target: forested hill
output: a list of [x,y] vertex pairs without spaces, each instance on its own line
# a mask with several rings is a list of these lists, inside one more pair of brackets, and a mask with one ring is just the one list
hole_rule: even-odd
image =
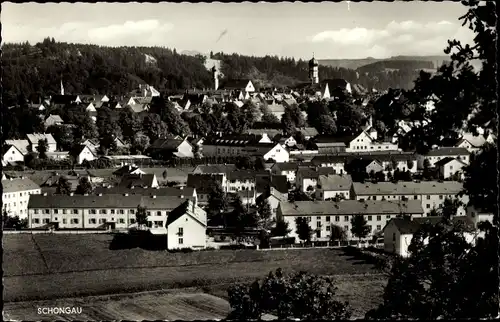
[[[125,95],[143,83],[149,84],[160,90],[181,90],[191,88],[212,88],[213,84],[212,76],[205,63],[208,57],[201,55],[190,55],[178,54],[175,50],[159,47],[107,47],[92,45],[61,43],[47,37],[43,42],[33,45],[27,44],[6,44],[2,45],[3,63],[3,94],[4,104],[13,104],[19,95],[50,95],[60,92],[60,82],[62,78],[66,93],[81,94],[105,93],[109,95]],[[220,60],[221,71],[225,78],[251,78],[259,86],[286,86],[308,81],[308,62],[291,58],[265,57],[252,57],[234,54],[215,53],[211,57],[214,61]],[[384,90],[390,88],[409,88],[418,75],[418,71],[398,70],[387,72],[371,71],[363,74],[351,69],[320,66],[320,79],[343,78],[353,84],[360,84],[369,89]]]

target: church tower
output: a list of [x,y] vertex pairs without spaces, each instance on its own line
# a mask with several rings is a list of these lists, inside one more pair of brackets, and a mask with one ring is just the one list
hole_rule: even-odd
[[218,90],[219,86],[218,72],[215,66],[213,66],[212,69],[212,73],[214,81],[214,89],[217,90]]
[[318,84],[319,82],[319,77],[318,73],[319,65],[317,61],[314,57],[314,53],[313,56],[313,57],[309,62],[309,78],[312,84]]

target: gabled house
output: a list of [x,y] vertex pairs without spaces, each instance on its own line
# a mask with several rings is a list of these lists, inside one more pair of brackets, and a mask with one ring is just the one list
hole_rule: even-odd
[[279,143],[283,146],[290,147],[292,147],[296,146],[297,142],[293,136],[291,135],[286,135],[278,134],[272,139],[276,142]]
[[52,134],[45,134],[36,133],[32,134],[27,134],[27,138],[29,142],[31,149],[31,151],[36,152],[37,150],[39,140],[41,140],[46,139],[48,144],[47,151],[48,152],[55,152],[57,149],[57,143],[53,137]]
[[95,150],[90,149],[87,145],[81,144],[82,145],[75,146],[73,150],[71,151],[70,155],[74,158],[76,163],[78,164],[82,164],[85,160],[88,161],[92,161],[97,158],[96,157]]
[[317,188],[318,179],[320,175],[326,175],[333,174],[334,169],[331,167],[322,167],[318,168],[309,167],[305,168],[299,168],[296,175],[296,187],[303,192],[309,191],[313,191]]
[[206,248],[206,238],[207,216],[206,212],[202,209],[193,200],[187,200],[169,213],[166,220],[167,240],[168,249],[180,249],[184,248],[201,249]]
[[217,136],[207,137],[204,143],[203,151],[205,156],[218,156],[222,157],[231,156],[240,156],[249,155],[245,152],[245,148],[251,145],[257,145],[269,143],[272,143],[272,140],[266,134],[260,136],[256,135],[233,135]]
[[295,182],[296,174],[299,168],[298,163],[294,162],[276,162],[271,168],[271,173],[272,173],[276,175],[281,175],[286,176],[288,182],[293,183]]
[[2,164],[6,165],[9,164],[13,164],[17,162],[24,162],[24,154],[14,145],[7,145],[7,143],[4,147],[4,151],[5,151],[2,157]]
[[350,199],[350,192],[352,184],[352,180],[350,176],[346,174],[344,175],[328,174],[330,175],[321,175],[318,177],[316,189],[316,199],[321,200],[328,200],[336,198],[337,196],[346,199]]
[[276,104],[277,103],[268,105],[268,109],[270,112],[272,114],[278,118],[280,121],[285,111],[285,106],[281,104],[278,103]]
[[149,149],[153,155],[170,156],[181,158],[194,158],[193,147],[187,139],[179,139],[169,138],[161,139],[162,138],[155,140]]
[[459,141],[456,143],[455,147],[464,148],[465,148],[471,153],[478,152],[481,148],[487,141],[485,137],[484,136],[480,134],[476,136],[470,133],[464,133]]
[[44,125],[45,123],[45,128],[47,128],[54,125],[60,125],[64,123],[64,122],[60,116],[58,115],[49,115],[45,120]]
[[29,153],[30,151],[30,142],[27,140],[5,140],[5,145],[10,145],[15,146],[18,151],[22,154],[25,155]]
[[123,176],[118,186],[120,187],[127,188],[143,187],[144,188],[155,188],[159,186],[158,181],[155,174],[143,174],[131,174]]
[[419,168],[423,168],[425,160],[428,160],[431,167],[434,167],[436,162],[442,159],[449,157],[455,158],[461,160],[464,164],[469,164],[470,156],[470,152],[466,148],[454,147],[439,147],[441,148],[434,149],[430,151],[425,155],[418,155],[418,162]]
[[321,83],[320,99],[328,99],[336,97],[337,92],[340,91],[345,91],[349,93],[352,93],[352,91],[350,83],[343,79],[331,79],[327,80],[323,80]]
[[137,167],[129,164],[128,164],[121,167],[117,170],[113,172],[113,175],[117,176],[136,175],[142,175],[146,174],[144,171]]
[[439,169],[440,179],[447,179],[458,176],[459,179],[463,179],[463,167],[467,166],[467,164],[461,160],[457,158],[450,157],[446,157],[434,163],[434,166]]
[[86,111],[89,112],[95,112],[97,111],[95,106],[94,103],[90,102],[85,108]]
[[255,88],[254,85],[251,80],[247,79],[233,79],[231,80],[227,80],[223,85],[222,83],[221,89],[232,91],[255,92]]
[[95,153],[99,147],[99,143],[89,139],[86,139],[83,143],[82,141],[82,145],[86,145],[93,153]]
[[312,127],[301,127],[303,128],[298,128],[297,131],[301,132],[305,139],[308,140],[314,137],[315,137],[319,134],[316,128]]
[[237,170],[227,173],[226,178],[227,178],[226,185],[226,191],[231,192],[235,192],[243,190],[255,190],[256,188],[257,176],[269,176],[269,173],[266,171],[242,170]]
[[[384,250],[404,257],[410,256],[408,248],[411,244],[414,234],[425,224],[435,225],[441,221],[443,217],[437,216],[428,216],[430,217],[414,218],[397,218],[391,219],[383,229],[384,235]],[[474,234],[475,228],[474,223],[468,216],[457,216],[452,218],[452,222],[457,225],[460,225],[464,230],[464,238],[470,243],[475,243],[475,238]],[[428,242],[428,238],[424,242]]]
[[228,173],[233,172],[237,170],[237,167],[233,164],[210,164],[206,165],[200,165],[196,166],[194,170],[191,172],[194,174],[217,174],[222,175],[226,178]]
[[121,139],[117,137],[116,137],[114,141],[115,141],[117,148],[127,148],[130,146],[127,144]]

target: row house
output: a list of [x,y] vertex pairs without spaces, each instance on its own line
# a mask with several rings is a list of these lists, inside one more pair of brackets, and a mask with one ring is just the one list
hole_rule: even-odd
[[[423,224],[428,224],[435,225],[443,219],[441,216],[431,216],[433,217],[411,218],[397,218],[391,219],[383,229],[384,237],[384,250],[389,253],[397,254],[403,257],[407,257],[411,254],[408,249],[411,244],[414,234],[420,229]],[[451,219],[455,225],[460,225],[463,229],[463,233],[466,241],[472,244],[475,244],[475,236],[476,228],[472,219],[466,216],[456,216]],[[428,238],[423,242],[428,244]]]
[[40,194],[41,190],[40,186],[28,178],[10,178],[8,179],[2,180],[2,201],[3,207],[2,212],[6,211],[9,216],[19,216],[20,220],[28,217],[28,202],[31,195]]
[[327,200],[334,199],[337,197],[345,199],[350,199],[350,193],[352,184],[352,180],[350,175],[346,174],[342,175],[332,174],[327,175],[320,175],[318,178],[316,190],[316,199],[321,200]]
[[[389,200],[393,201],[419,200],[426,215],[434,209],[438,209],[443,203],[446,198],[452,198],[459,197],[463,204],[467,206],[469,199],[467,195],[459,196],[463,188],[462,183],[455,181],[445,181],[443,182],[433,181],[409,182],[404,181],[396,183],[388,182],[383,182],[373,183],[369,182],[361,183],[353,182],[351,192],[351,199],[356,200]],[[457,215],[466,215],[465,207],[461,206],[457,211]]]
[[399,151],[398,145],[391,142],[385,142],[377,141],[373,136],[374,134],[370,135],[367,131],[363,131],[355,136],[348,138],[346,142],[347,145],[345,150],[346,152],[375,151]]
[[105,194],[122,195],[126,194],[131,195],[152,196],[155,195],[158,197],[176,197],[189,198],[193,200],[197,201],[197,196],[196,189],[187,187],[173,188],[175,187],[158,187],[154,188],[148,187],[147,188],[139,187],[130,188],[117,186],[118,187],[103,186],[105,187],[98,187],[94,188],[93,193],[94,195]]
[[235,192],[243,190],[255,190],[256,188],[257,178],[261,176],[267,177],[270,175],[268,171],[241,170],[239,170],[227,173],[226,178],[227,178],[226,183],[226,192]]
[[147,227],[156,228],[164,227],[169,213],[188,199],[180,197],[164,197],[121,194],[122,195],[106,194],[100,195],[31,195],[28,205],[29,228],[39,228],[53,226],[57,228],[65,228],[94,229],[105,228],[109,226],[113,229],[126,229],[137,226],[136,213],[138,207],[145,207],[147,215]]
[[288,226],[291,231],[289,235],[298,239],[297,228],[295,222],[297,217],[306,218],[313,231],[312,241],[324,241],[330,239],[331,230],[331,226],[334,225],[341,227],[345,232],[348,240],[358,239],[351,234],[351,221],[354,215],[363,215],[365,218],[370,229],[370,232],[366,239],[371,239],[374,234],[382,231],[383,227],[392,219],[397,217],[403,212],[413,217],[423,217],[423,210],[419,201],[409,200],[404,202],[392,201],[371,201],[342,200],[340,201],[297,201],[293,203],[287,202],[280,202],[277,212],[277,220],[283,220],[288,223]]
[[440,160],[445,158],[450,157],[461,160],[464,164],[469,164],[470,158],[470,152],[466,148],[454,147],[442,147],[431,150],[427,154],[423,155],[418,155],[418,167],[423,169],[425,160],[428,160],[430,167],[434,167],[436,162],[440,161]]

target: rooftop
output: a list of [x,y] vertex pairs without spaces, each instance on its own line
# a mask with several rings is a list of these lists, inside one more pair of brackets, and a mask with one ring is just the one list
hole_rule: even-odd
[[462,183],[455,181],[446,181],[442,182],[434,181],[423,181],[419,182],[407,181],[396,182],[398,183],[389,182],[367,183],[362,183],[354,182],[353,187],[354,191],[357,196],[372,195],[428,195],[439,194],[448,195],[457,194],[462,191]]
[[41,187],[31,180],[27,178],[22,178],[18,179],[12,179],[2,180],[3,192],[4,193],[8,193],[33,190],[40,189],[40,188]]

